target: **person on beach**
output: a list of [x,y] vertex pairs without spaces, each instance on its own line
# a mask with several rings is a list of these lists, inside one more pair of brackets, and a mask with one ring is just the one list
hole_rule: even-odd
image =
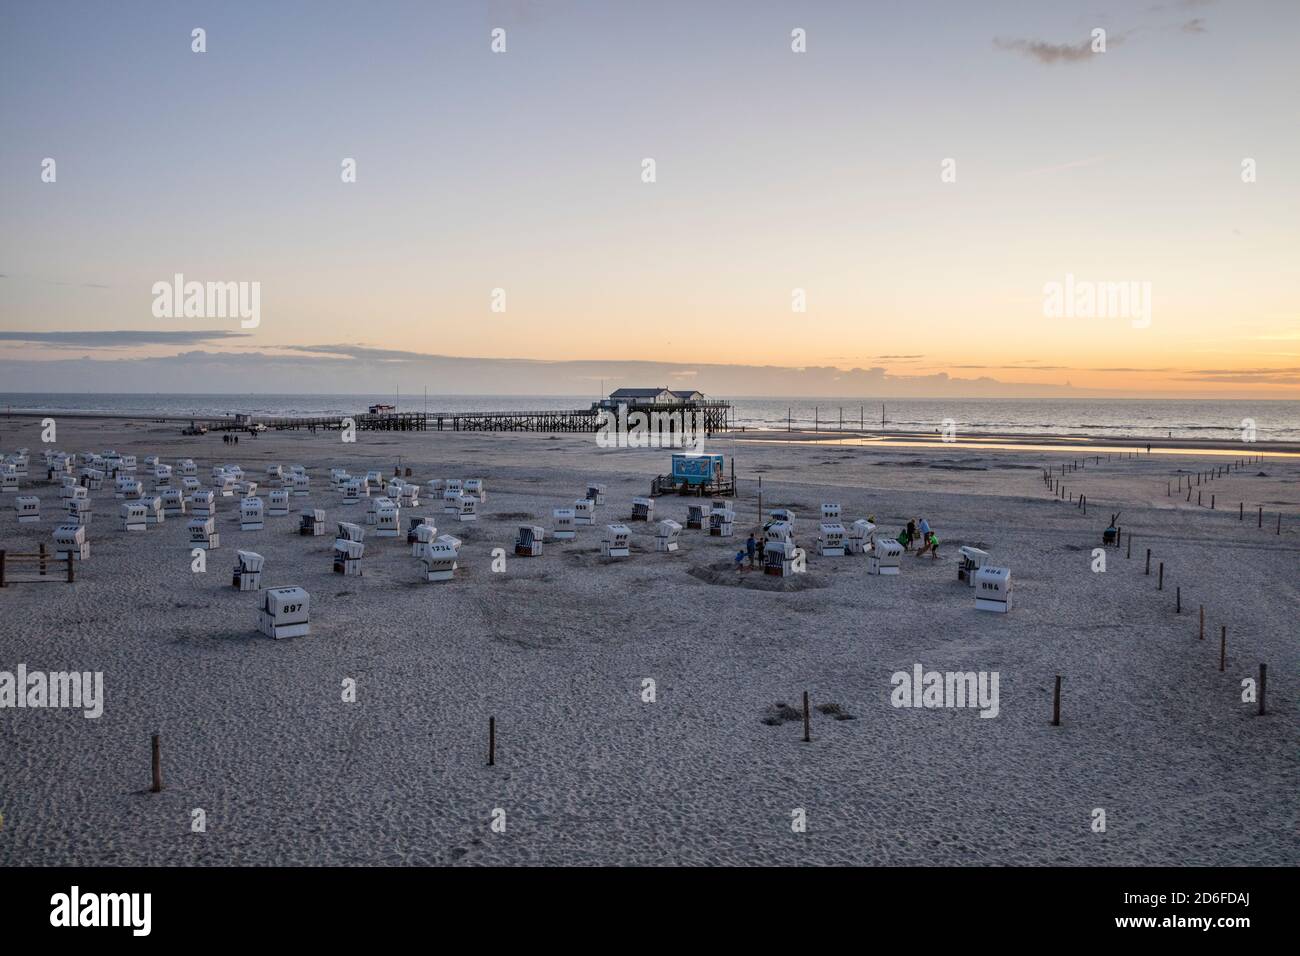
[[738,573],[743,571],[743,565],[745,557],[745,550],[738,550],[735,555],[734,564],[735,569]]
[[917,551],[917,558],[922,557],[925,553],[930,552],[933,560],[938,558],[938,540],[936,535],[932,532],[927,532],[924,537],[923,546]]
[[910,551],[913,543],[917,535],[917,527],[914,519],[910,519],[905,529],[906,539],[904,545],[905,551]]
[[749,567],[752,569],[754,566],[756,550],[756,542],[752,533],[748,536],[745,547]]
[[919,523],[920,536],[922,541],[925,542],[929,534],[931,529],[926,518],[922,517]]
[[759,568],[763,568],[765,564],[765,539],[759,539],[757,543],[757,560]]
[[899,544],[903,546],[906,551],[910,544],[910,538],[907,530],[903,529],[899,534],[896,539]]

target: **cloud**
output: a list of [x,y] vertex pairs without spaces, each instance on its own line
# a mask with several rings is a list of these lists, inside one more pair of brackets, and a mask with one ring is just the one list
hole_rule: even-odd
[[962,370],[1014,370],[1021,371],[1025,370],[1044,371],[1075,371],[1079,369],[1071,367],[1058,365],[1030,364],[1018,363],[1011,365],[999,365],[971,364],[951,365],[947,367]]
[[1300,367],[1283,367],[1277,368],[1233,369],[1211,369],[1191,370],[1188,374],[1205,375],[1250,374],[1293,373],[1300,373]]
[[1102,368],[1097,368],[1087,369],[1087,371],[1110,373],[1168,373],[1178,370],[1173,368],[1147,368],[1125,367],[1106,367]]
[[288,345],[281,347],[287,351],[307,353],[319,356],[327,356],[385,362],[410,362],[442,357],[408,350],[384,349],[357,344],[326,344],[324,345]]
[[[198,330],[191,332],[36,333],[0,331],[0,340],[34,342],[52,353],[49,357],[6,360],[0,348],[0,378],[11,392],[47,392],[51,381],[76,382],[79,390],[94,392],[144,391],[157,393],[290,394],[347,393],[357,395],[391,394],[399,385],[403,394],[417,394],[427,385],[431,403],[462,395],[565,396],[582,406],[618,387],[685,381],[715,397],[770,396],[824,397],[849,407],[859,402],[905,398],[1011,398],[1162,394],[1162,388],[1087,388],[1051,382],[1020,381],[1025,371],[1058,374],[1084,370],[1036,362],[1005,365],[970,365],[906,374],[877,365],[862,367],[830,364],[801,366],[708,364],[635,360],[554,360],[449,356],[355,344],[291,345],[220,350],[237,332]],[[1097,369],[1127,373],[1158,372],[1183,376],[1168,380],[1270,392],[1300,385],[1300,367],[1228,369]],[[177,336],[218,339],[218,349],[182,348],[177,354],[139,356],[112,350],[129,336],[152,343],[178,341]],[[88,345],[100,350],[71,357],[68,351]]]
[[1211,369],[1193,370],[1175,380],[1179,381],[1223,384],[1280,385],[1300,385],[1300,367],[1280,367],[1278,368],[1231,369]]
[[[1020,38],[1007,39],[999,37],[994,39],[994,45],[1002,49],[1021,53],[1046,64],[1080,62],[1087,60],[1095,55],[1092,48],[1093,40],[1090,36],[1076,44],[1064,43],[1052,43],[1044,40]],[[1107,47],[1118,45],[1123,42],[1127,34],[1106,35]]]
[[450,396],[475,394],[585,396],[577,401],[582,405],[598,396],[597,381],[604,380],[604,394],[619,386],[640,386],[685,378],[707,394],[719,397],[757,395],[848,397],[1027,397],[1039,395],[1084,395],[1090,392],[1052,384],[1005,382],[986,376],[962,379],[943,372],[913,375],[892,374],[882,367],[737,365],[611,360],[556,361],[443,356],[349,344],[336,344],[227,352],[195,349],[168,356],[119,358],[112,356],[5,361],[0,352],[0,377],[12,391],[44,391],[51,380],[75,381],[86,391],[121,391],[124,383],[143,391],[162,393],[255,393],[270,390],[283,393],[346,392],[352,394],[388,394],[399,384],[404,388],[428,386],[430,395]]
[[219,330],[106,330],[102,331],[0,331],[0,340],[35,344],[40,343],[59,348],[114,348],[147,345],[191,345],[224,339],[249,337],[247,333]]

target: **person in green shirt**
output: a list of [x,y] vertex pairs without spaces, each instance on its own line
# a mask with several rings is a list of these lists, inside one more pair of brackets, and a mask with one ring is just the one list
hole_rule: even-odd
[[938,551],[939,541],[935,533],[932,531],[926,535],[924,546],[917,552],[917,556],[921,558],[928,550],[931,554],[933,559],[938,559]]

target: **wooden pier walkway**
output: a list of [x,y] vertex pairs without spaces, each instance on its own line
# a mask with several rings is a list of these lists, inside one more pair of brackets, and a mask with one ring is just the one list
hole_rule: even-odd
[[[593,433],[599,430],[601,419],[598,408],[594,406],[587,409],[473,412],[402,412],[360,413],[349,416],[340,415],[283,417],[259,416],[254,422],[272,430],[339,430],[350,417],[358,431],[458,431],[564,433]],[[691,413],[698,416],[707,435],[730,430],[731,404],[726,402],[709,402],[686,405],[645,405],[632,407],[629,411],[645,413],[649,416]],[[198,418],[186,419],[205,426],[211,431],[247,431],[250,422],[224,416],[219,418]]]

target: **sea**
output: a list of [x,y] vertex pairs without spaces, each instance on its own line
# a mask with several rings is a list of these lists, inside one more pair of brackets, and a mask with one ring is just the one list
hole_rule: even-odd
[[[1249,428],[1257,441],[1300,441],[1300,400],[1071,399],[893,399],[876,397],[802,398],[776,397],[723,398],[734,406],[734,424],[747,430],[860,429],[931,433],[953,426],[960,432],[1076,437],[1240,440]],[[595,396],[441,395],[411,396],[347,394],[182,394],[0,393],[0,412],[74,412],[137,416],[213,416],[243,413],[258,417],[356,414],[377,403],[396,405],[400,411],[460,412],[558,410],[588,408]]]

